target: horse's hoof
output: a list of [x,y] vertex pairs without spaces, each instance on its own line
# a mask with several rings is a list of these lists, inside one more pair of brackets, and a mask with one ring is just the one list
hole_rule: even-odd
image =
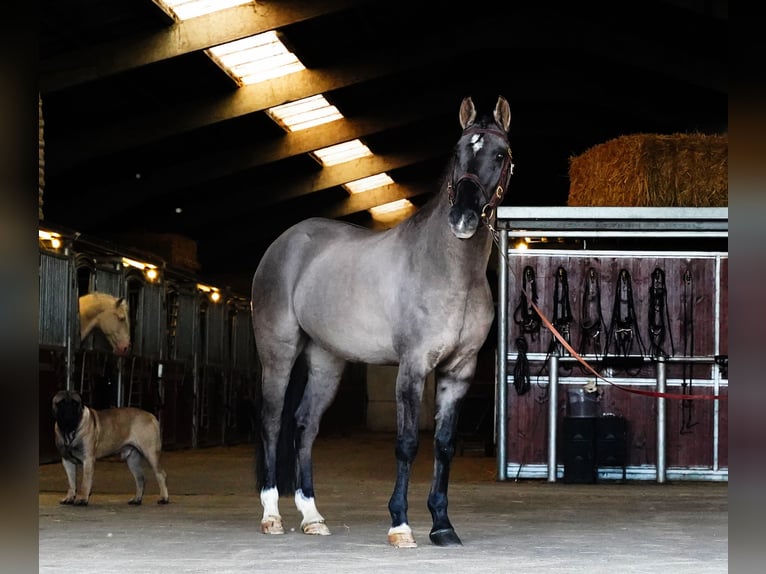
[[70,498],[66,498],[59,501],[59,503],[63,505],[73,505],[74,503],[74,499]]
[[167,498],[160,498],[162,499],[158,499],[157,504],[164,505],[169,504],[169,499]]
[[282,525],[282,522],[280,517],[271,516],[261,521],[261,529],[262,533],[267,534],[284,534],[284,529]]
[[324,522],[313,522],[302,526],[303,533],[311,535],[319,535],[326,536],[331,534],[329,529]]
[[140,506],[142,503],[142,499],[134,499],[136,498],[129,500],[128,503],[129,505]]
[[86,499],[76,499],[73,501],[73,505],[78,506],[87,506],[88,504],[88,500]]
[[407,524],[399,527],[390,529],[388,533],[388,543],[397,548],[415,548],[417,545],[411,530]]
[[428,535],[432,543],[437,546],[459,546],[463,544],[455,532],[453,528],[445,528],[439,530],[433,531]]

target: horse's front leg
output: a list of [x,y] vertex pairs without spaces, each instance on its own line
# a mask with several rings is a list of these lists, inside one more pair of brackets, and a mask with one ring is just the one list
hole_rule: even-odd
[[447,511],[448,503],[448,487],[451,464],[455,451],[458,418],[460,405],[470,385],[470,380],[463,377],[439,376],[437,383],[436,408],[437,406],[434,442],[434,474],[428,500],[428,507],[431,513],[433,523],[429,536],[432,543],[438,546],[453,546],[462,544],[449,519]]
[[388,532],[388,543],[399,548],[413,548],[417,545],[408,522],[408,488],[412,465],[418,450],[418,442],[419,412],[425,380],[425,373],[413,373],[412,369],[403,363],[399,369],[396,384],[397,418],[397,437],[395,451],[397,470],[395,486],[388,505],[392,520],[392,524]]

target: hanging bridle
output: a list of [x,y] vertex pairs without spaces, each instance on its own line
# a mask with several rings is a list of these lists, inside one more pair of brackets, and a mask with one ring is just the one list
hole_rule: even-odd
[[[491,220],[495,214],[497,207],[501,203],[513,172],[513,164],[510,146],[508,146],[496,188],[492,194],[488,194],[486,189],[476,174],[470,173],[462,174],[453,184],[453,181],[448,182],[448,198],[450,206],[454,205],[456,189],[460,182],[464,180],[470,180],[477,186],[486,202],[481,211],[481,220],[491,231],[495,231],[491,224]],[[469,127],[463,131],[461,137],[473,134],[493,134],[503,138],[507,143],[507,134],[501,130],[492,128]]]

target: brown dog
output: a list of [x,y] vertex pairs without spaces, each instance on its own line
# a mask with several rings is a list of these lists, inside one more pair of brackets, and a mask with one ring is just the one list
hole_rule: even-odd
[[[129,407],[111,408],[98,411],[84,405],[81,396],[75,391],[62,390],[55,395],[52,402],[55,425],[55,443],[61,455],[69,486],[66,497],[59,502],[63,504],[87,505],[91,492],[95,461],[118,452],[126,462],[136,482],[136,494],[128,504],[141,505],[144,492],[145,480],[142,465],[142,459],[148,462],[155,474],[160,490],[159,504],[167,504],[169,500],[165,473],[160,466],[161,444],[160,426],[156,417],[145,410]],[[83,467],[80,489],[76,490],[76,474],[78,464]]]

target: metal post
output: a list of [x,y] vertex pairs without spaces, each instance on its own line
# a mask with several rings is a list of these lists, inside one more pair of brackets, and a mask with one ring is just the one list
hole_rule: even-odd
[[125,367],[125,362],[123,357],[117,357],[117,402],[117,407],[121,407],[125,406],[124,393],[123,371]]
[[557,439],[558,383],[558,351],[555,347],[549,358],[549,391],[548,395],[549,407],[548,425],[549,429],[548,438],[548,482],[556,482],[557,472],[556,447]]
[[[656,465],[657,483],[664,483],[666,479],[666,406],[664,397],[657,397],[657,437],[656,441],[657,459]],[[657,392],[666,393],[666,365],[664,357],[661,355],[657,357],[656,365],[657,383]]]
[[508,239],[506,230],[501,230],[499,234],[498,249],[498,298],[497,307],[498,319],[496,385],[496,419],[495,423],[497,456],[496,460],[497,470],[497,480],[502,481],[507,480],[507,454],[506,450],[507,418],[507,361],[508,351],[507,347],[508,319],[508,297],[507,293],[508,275],[507,252]]

